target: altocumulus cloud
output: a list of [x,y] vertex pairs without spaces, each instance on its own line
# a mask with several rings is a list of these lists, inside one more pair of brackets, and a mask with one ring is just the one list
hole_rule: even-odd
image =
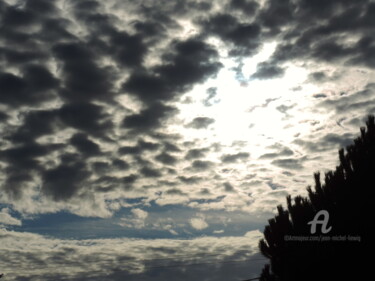
[[[264,44],[273,40],[277,45],[268,59],[260,59],[254,71],[247,76],[248,81],[279,78],[288,74],[288,65],[299,60],[311,65],[310,81],[325,85],[333,79],[338,82],[354,72],[350,66],[359,67],[368,72],[373,70],[373,39],[370,35],[373,3],[364,0],[351,3],[339,0],[315,4],[305,0],[291,2],[223,1],[219,7],[207,2],[183,1],[176,3],[134,3],[130,1],[103,3],[97,1],[69,2],[30,0],[14,5],[9,1],[1,1],[2,26],[0,86],[2,90],[0,120],[4,138],[1,144],[2,186],[4,202],[13,202],[15,208],[35,210],[33,198],[38,198],[39,207],[51,211],[66,208],[76,213],[80,213],[74,202],[83,202],[86,215],[92,207],[99,204],[101,212],[92,211],[92,215],[107,216],[114,211],[105,203],[120,198],[131,191],[131,198],[152,195],[148,179],[164,178],[163,182],[178,185],[197,181],[199,175],[210,178],[218,160],[222,162],[221,171],[225,171],[225,164],[239,164],[249,160],[251,147],[246,147],[249,151],[224,150],[222,155],[216,155],[221,146],[211,138],[206,146],[218,147],[212,151],[202,150],[203,143],[193,143],[183,133],[183,127],[195,129],[203,134],[215,134],[215,128],[221,124],[216,116],[192,116],[181,121],[179,99],[194,88],[217,76],[224,65],[221,59],[223,55],[241,61],[261,51]],[[356,91],[311,93],[321,107],[335,110],[341,127],[352,129],[359,123],[359,113],[370,112],[375,108],[372,97],[373,85],[369,83]],[[315,144],[309,144],[309,136],[297,136],[293,143],[301,148],[299,159],[305,159],[303,153],[333,148],[335,143],[346,144],[339,131],[329,132],[334,127],[311,120],[300,120],[301,124],[308,124],[315,135]],[[273,106],[285,115],[285,129],[293,126],[287,122],[301,108],[291,107],[278,97],[266,97],[264,102],[250,105],[249,115],[263,109],[270,110]],[[302,162],[296,158],[284,158],[291,153],[284,151],[277,155],[264,150],[262,160],[267,160],[269,165],[289,169],[303,169]],[[199,100],[208,107],[212,108],[225,102],[220,95],[220,87],[208,87]],[[215,187],[225,181],[220,173],[210,180]],[[243,69],[245,65],[242,61],[235,72],[245,80]],[[172,132],[168,127],[181,123],[186,125]],[[340,117],[349,110],[353,117]],[[49,204],[50,200],[58,202],[53,209]],[[354,33],[356,40],[344,41]],[[193,168],[187,176],[184,172],[189,166]],[[171,144],[163,149],[162,142]],[[115,169],[108,167],[113,162]]]

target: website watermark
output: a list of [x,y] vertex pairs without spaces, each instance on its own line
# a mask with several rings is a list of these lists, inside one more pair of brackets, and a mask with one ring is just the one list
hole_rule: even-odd
[[285,235],[284,238],[285,241],[304,242],[361,242],[361,236],[357,235],[314,235],[317,231],[317,226],[319,225],[321,226],[320,231],[323,234],[327,234],[332,230],[332,226],[329,226],[329,212],[326,210],[321,210],[317,212],[313,219],[306,224],[310,225],[310,232],[312,235],[305,236]]
[[[307,223],[312,226],[310,231],[312,235],[316,233],[316,228],[317,224],[321,224],[322,225],[321,230],[322,233],[329,233],[327,232],[331,231],[332,227],[327,228],[327,226],[329,219],[329,215],[328,211],[324,210],[320,210],[315,216],[313,220]],[[323,216],[323,220],[319,220],[320,216]]]
[[304,242],[361,242],[361,236],[355,235],[333,235],[335,236],[321,235],[301,236],[285,235],[284,238],[285,241]]

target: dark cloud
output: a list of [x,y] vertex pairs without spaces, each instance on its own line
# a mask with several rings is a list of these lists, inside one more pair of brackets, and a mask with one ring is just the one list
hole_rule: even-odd
[[4,112],[0,112],[0,122],[3,122],[7,120],[9,116],[5,113]]
[[242,11],[248,16],[254,15],[257,10],[259,7],[259,3],[255,1],[249,0],[231,0],[229,3],[230,7],[235,10],[239,10]]
[[20,199],[24,190],[32,181],[34,172],[40,172],[44,169],[41,163],[40,158],[45,156],[54,151],[64,146],[62,145],[47,145],[43,146],[35,143],[30,143],[0,151],[0,161],[7,163],[7,168],[5,169],[6,179],[4,185],[4,189],[9,195],[15,199]]
[[51,89],[55,89],[57,88],[59,84],[59,80],[54,77],[49,71],[49,70],[44,67],[40,65],[34,65],[30,64],[32,65],[27,65],[23,68],[24,78],[28,83],[28,91],[31,92],[43,92]]
[[222,185],[224,185],[224,188],[225,192],[234,192],[235,190],[233,186],[233,185],[228,182],[226,182]]
[[287,148],[285,148],[279,152],[271,153],[267,153],[260,156],[259,159],[269,159],[293,155],[294,153],[291,149]]
[[[370,114],[369,110],[371,110],[375,105],[374,93],[375,93],[375,83],[369,83],[361,90],[357,92],[353,93],[349,95],[345,95],[345,93],[341,93],[339,97],[335,96],[322,100],[317,106],[326,108],[330,110],[334,110],[337,113],[345,113],[351,110],[359,110],[362,112],[366,112]],[[319,94],[318,98],[319,97],[324,97]],[[317,97],[315,94],[314,97]]]
[[[122,180],[123,183],[127,185],[130,185],[136,182],[136,181],[139,177],[137,175],[131,174],[131,175],[123,177]],[[147,171],[143,171],[146,173],[147,173]]]
[[203,180],[203,178],[195,176],[185,177],[187,176],[179,176],[178,179],[182,182],[186,184],[194,184],[198,183]]
[[119,170],[123,170],[121,171],[127,170],[131,167],[130,166],[126,161],[119,159],[115,159],[112,161],[112,165]]
[[56,8],[51,1],[45,0],[28,0],[26,3],[25,8],[36,13],[45,14],[43,15],[51,14],[55,13],[57,11]]
[[318,72],[314,72],[310,74],[309,73],[309,77],[312,81],[320,83],[323,82],[327,81],[327,77],[326,73],[321,71],[316,71]]
[[101,134],[106,130],[112,128],[112,122],[108,120],[108,115],[104,113],[103,107],[92,103],[69,103],[62,106],[58,111],[58,115],[61,120],[68,126],[93,134]]
[[188,124],[187,125],[188,128],[201,129],[207,129],[207,127],[215,122],[215,119],[207,117],[196,117]]
[[135,155],[141,153],[142,149],[141,151],[140,147],[136,146],[123,146],[118,149],[118,153],[121,155],[131,154]]
[[14,147],[4,150],[0,151],[0,158],[6,160],[8,164],[9,164],[23,170],[32,170],[40,168],[40,163],[37,158],[42,157],[47,155],[54,150],[61,147],[61,145],[48,145],[44,146],[36,143],[30,143],[23,145]]
[[155,157],[155,161],[156,159],[157,161],[167,165],[173,165],[177,163],[177,158],[165,152],[163,152]]
[[185,156],[185,159],[189,160],[194,159],[201,158],[205,157],[205,156],[209,150],[208,148],[202,148],[200,149],[190,149]]
[[155,67],[150,72],[136,72],[131,75],[128,80],[123,83],[122,87],[124,91],[137,97],[142,101],[149,104],[154,102],[172,100],[177,95],[187,91],[195,84],[204,82],[207,78],[216,74],[222,65],[216,61],[218,55],[216,50],[204,42],[197,39],[188,39],[184,41],[178,41],[172,42],[172,52],[165,53],[163,56],[163,63]]
[[169,85],[159,77],[155,75],[147,73],[134,73],[123,85],[123,89],[128,93],[137,96],[139,99],[148,103],[152,102],[156,100],[167,100],[173,97],[169,89]]
[[293,22],[295,6],[293,2],[289,0],[270,0],[265,3],[264,8],[260,10],[258,18],[259,22],[263,25],[271,30],[271,34],[279,33],[282,27]]
[[139,140],[137,144],[140,149],[145,150],[153,151],[157,150],[160,146],[158,143],[143,141],[145,140]]
[[221,157],[221,159],[223,163],[234,163],[238,161],[239,160],[245,160],[249,158],[250,154],[246,152],[238,152],[240,153],[232,154],[226,154]]
[[[147,52],[147,48],[143,41],[142,36],[138,35],[130,35],[125,32],[115,32],[111,37],[109,44],[111,46],[109,51],[113,54],[114,61],[115,61],[122,65],[122,66],[133,67],[142,65],[145,56]],[[143,32],[147,31],[147,27],[143,24]],[[141,27],[139,22],[136,28],[140,29]],[[154,25],[154,31],[159,26]]]
[[74,146],[81,153],[86,156],[94,156],[100,154],[100,149],[99,145],[92,141],[88,139],[87,135],[86,135],[82,133],[77,133],[72,136],[70,140],[70,144]]
[[252,79],[268,79],[279,78],[283,76],[285,72],[285,69],[269,62],[262,62],[257,65],[257,71],[253,74],[251,76]]
[[166,53],[164,56],[164,64],[157,67],[154,71],[166,79],[168,85],[172,85],[174,89],[180,92],[187,91],[194,84],[204,82],[207,78],[216,74],[218,70],[222,67],[221,63],[216,61],[218,54],[216,50],[209,45],[197,39],[188,39],[179,43],[178,41],[172,43],[175,50],[175,53]]
[[56,88],[58,84],[58,80],[54,78],[50,72],[45,67],[34,65],[28,65],[23,70],[23,77],[5,72],[0,73],[0,86],[2,93],[0,96],[0,103],[8,104],[15,107],[22,105],[37,105],[54,97],[48,90]]
[[142,169],[141,167],[140,173],[145,177],[155,178],[156,177],[161,177],[162,175],[160,171],[156,169],[149,167],[143,167]]
[[164,144],[164,148],[166,151],[173,152],[180,152],[181,150],[177,145],[167,141],[165,141]]
[[213,166],[213,162],[209,161],[199,160],[194,160],[192,164],[192,168],[195,170],[200,170],[204,171],[202,170],[207,170],[211,168]]
[[13,142],[17,142],[32,143],[36,138],[44,135],[48,135],[54,132],[55,128],[57,128],[57,112],[54,110],[37,110],[35,111],[31,111],[27,113],[24,117],[22,125],[19,126],[15,132],[6,138]]
[[[276,64],[297,59],[309,59],[321,62],[327,62],[333,64],[340,64],[359,65],[374,68],[373,42],[374,38],[368,35],[373,29],[373,16],[375,13],[375,5],[369,1],[348,1],[344,0],[326,1],[299,1],[294,4],[290,3],[291,1],[286,0],[284,1],[270,1],[267,9],[273,12],[270,15],[270,25],[275,33],[281,32],[280,26],[289,25],[288,31],[284,33],[283,39],[272,56],[270,60],[272,64]],[[264,21],[266,13],[264,9],[260,14],[259,19]],[[345,42],[345,39],[360,37],[357,41]],[[284,13],[275,13],[278,9],[284,10]],[[321,21],[323,16],[326,21]]]
[[76,162],[70,165],[61,163],[58,167],[52,169],[46,170],[42,175],[42,192],[56,201],[65,201],[70,199],[80,191],[83,187],[83,183],[90,175],[86,168],[85,164],[81,162]]
[[314,94],[313,97],[317,99],[324,98],[328,97],[327,96],[326,94],[322,93],[317,93],[319,94]]
[[63,68],[62,66],[64,81],[64,88],[61,92],[61,96],[71,101],[86,101],[94,99],[103,99],[105,100],[110,99],[111,94],[111,84],[112,78],[111,71],[108,69],[100,67],[95,63],[94,59],[95,59],[94,55],[89,47],[83,44],[73,43],[63,43],[53,46],[53,52],[56,58],[63,62]]
[[151,142],[144,141],[142,140],[138,140],[137,145],[133,146],[125,146],[121,147],[118,149],[118,153],[122,155],[126,154],[130,154],[135,155],[143,153],[145,151],[153,151],[157,150],[160,146],[159,144]]
[[42,51],[30,50],[19,50],[1,47],[0,48],[0,60],[3,59],[9,64],[23,64],[32,62],[45,60],[47,58],[47,54],[46,53]]
[[286,159],[277,159],[272,161],[271,163],[276,166],[287,169],[298,170],[303,168],[302,164],[300,159],[284,158]]
[[123,121],[123,127],[129,129],[142,132],[160,127],[162,125],[163,121],[172,116],[177,112],[176,108],[159,103],[156,103],[151,105],[145,109],[141,110],[141,112],[137,114],[130,115],[125,117]]
[[3,15],[2,22],[5,26],[22,27],[28,26],[32,24],[36,23],[36,19],[34,15],[28,11],[22,10],[15,7],[9,6],[5,11]]
[[92,163],[92,167],[95,172],[99,174],[103,174],[108,172],[109,171],[111,166],[110,165],[108,162],[99,161],[97,162]]
[[203,32],[209,36],[212,35],[218,36],[220,38],[224,41],[232,44],[232,48],[229,52],[230,55],[235,56],[247,56],[253,54],[257,49],[260,45],[260,39],[261,29],[259,25],[255,23],[240,23],[237,18],[229,14],[218,13],[205,20],[201,20],[200,23],[204,31]]

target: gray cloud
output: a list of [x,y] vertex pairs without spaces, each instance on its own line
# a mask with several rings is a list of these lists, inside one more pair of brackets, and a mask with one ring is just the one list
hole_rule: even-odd
[[199,160],[194,160],[192,163],[192,168],[198,171],[202,171],[210,169],[212,166],[213,168],[213,162],[209,161]]
[[[243,23],[239,22],[237,18],[229,14],[223,13],[218,13],[206,19],[201,20],[200,23],[204,31],[208,36],[213,35],[218,36],[221,40],[232,43],[232,47],[228,54],[235,56],[245,56],[249,55],[254,54],[257,49],[260,45],[260,38],[261,30],[260,26],[256,23]],[[245,6],[243,2],[242,9],[246,8],[246,4]],[[237,0],[237,8],[241,8],[239,6]],[[232,5],[233,8],[233,2]]]
[[249,158],[250,154],[246,152],[238,152],[240,153],[232,154],[226,154],[221,157],[221,159],[223,163],[234,163],[238,161],[239,160],[245,160]]
[[285,69],[276,65],[272,64],[268,62],[262,62],[257,65],[257,71],[253,74],[252,74],[250,78],[255,79],[268,79],[279,78],[283,76],[285,71]]
[[276,166],[287,169],[298,170],[302,169],[303,167],[301,159],[286,158],[284,159],[277,159],[272,161],[271,163]]
[[207,148],[194,148],[196,149],[191,149],[186,153],[185,158],[186,159],[188,160],[200,158],[206,157],[205,156],[209,151],[209,149]]
[[169,165],[173,165],[177,163],[177,158],[165,152],[163,152],[155,157],[156,160],[164,164]]
[[201,129],[207,129],[207,127],[215,122],[216,121],[212,118],[206,117],[196,117],[188,124],[187,125],[188,128]]
[[[170,276],[174,276],[180,280],[189,280],[197,275],[205,279],[216,275],[218,281],[225,280],[234,276],[238,279],[256,275],[265,261],[259,261],[260,257],[256,246],[261,235],[259,231],[247,232],[247,236],[197,239],[189,240],[169,240],[167,245],[164,240],[95,239],[87,240],[52,240],[39,235],[29,233],[9,232],[0,229],[0,239],[12,247],[4,249],[2,245],[1,250],[4,254],[3,262],[5,277],[14,280],[36,279],[41,280],[86,280],[88,276],[93,280],[102,280],[108,278],[112,280],[137,280],[141,278],[147,280],[164,280]],[[32,241],[32,246],[18,251],[26,241]],[[61,264],[67,265],[61,269]],[[128,265],[123,269],[124,263]]]
[[72,163],[61,163],[58,167],[44,171],[42,176],[43,180],[42,190],[44,194],[51,197],[56,201],[67,200],[71,198],[76,195],[79,190],[83,188],[83,184],[85,180],[90,176],[86,168],[84,163],[78,162]]

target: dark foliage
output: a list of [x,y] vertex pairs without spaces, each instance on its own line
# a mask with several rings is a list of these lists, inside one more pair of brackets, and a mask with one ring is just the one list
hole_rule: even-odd
[[[330,171],[325,174],[324,183],[320,183],[320,173],[315,173],[315,189],[308,187],[308,197],[297,196],[293,201],[291,196],[287,196],[287,211],[282,206],[278,206],[278,214],[270,220],[264,231],[264,238],[260,241],[259,246],[261,253],[270,260],[270,264],[264,267],[260,280],[264,281],[289,280],[361,280],[363,276],[371,276],[369,265],[373,251],[374,227],[373,206],[373,197],[370,192],[375,186],[375,127],[374,116],[369,116],[365,127],[360,128],[361,135],[355,139],[354,143],[339,151],[339,164],[334,171]],[[316,234],[312,234],[308,222],[312,221],[319,210],[327,210],[329,214],[328,226],[333,227],[329,233],[322,233],[318,224]],[[290,236],[317,237],[345,237],[347,241],[292,241],[286,237]],[[348,240],[349,236],[361,238],[360,242]]]

